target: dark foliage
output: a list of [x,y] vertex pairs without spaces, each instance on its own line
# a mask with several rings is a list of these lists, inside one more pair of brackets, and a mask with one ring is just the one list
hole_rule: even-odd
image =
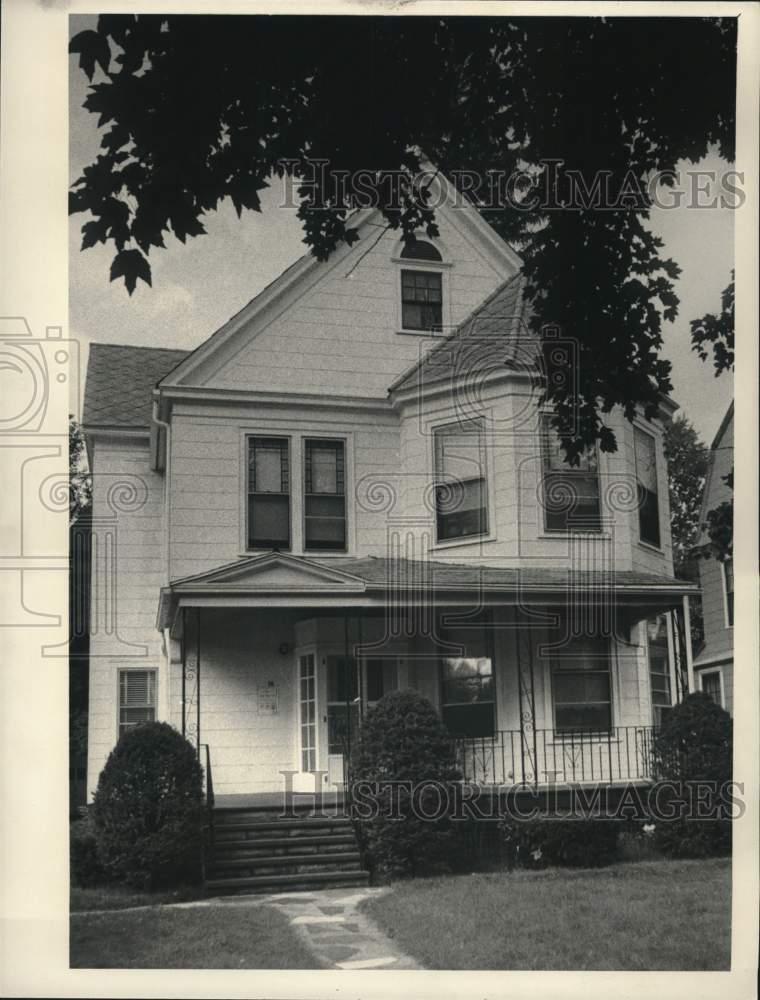
[[697,580],[697,568],[692,554],[699,532],[702,497],[708,466],[709,452],[686,417],[680,415],[666,425],[664,441],[665,456],[667,460],[671,527],[675,575],[681,579]]
[[711,346],[716,377],[725,371],[734,369],[734,272],[732,269],[730,283],[724,290],[721,296],[721,311],[719,315],[708,314],[691,322],[692,347],[704,362],[708,357],[708,347]]
[[[689,695],[669,712],[655,738],[653,750],[655,774],[658,779],[679,783],[679,787],[688,787],[687,783],[712,782],[716,793],[705,798],[715,806],[726,800],[721,790],[732,776],[733,730],[731,716],[701,691]],[[731,824],[728,818],[699,818],[689,815],[680,816],[674,807],[675,819],[661,819],[656,822],[654,841],[656,848],[665,854],[675,857],[699,857],[729,853],[731,845]],[[675,802],[686,794],[682,791],[665,797],[660,802],[661,808],[669,808],[666,797]]]
[[596,867],[606,865],[616,860],[621,825],[617,820],[603,819],[559,819],[543,816],[530,820],[520,821],[507,819],[502,822],[501,830],[510,866],[541,868],[552,865],[574,867]]
[[352,758],[352,778],[356,799],[373,812],[370,819],[359,822],[362,841],[373,871],[381,877],[422,874],[450,870],[459,838],[449,818],[450,787],[460,776],[456,766],[451,738],[430,702],[412,689],[387,693],[368,713],[362,724],[358,743]]
[[[703,553],[708,557],[713,556],[722,561],[733,557],[733,532],[734,510],[733,495],[728,499],[723,501],[715,508],[708,512],[705,526],[707,531],[710,542],[709,548]],[[733,492],[733,470],[722,479]]]
[[[323,175],[299,190],[305,241],[319,259],[358,237],[337,178],[362,176],[365,203],[380,203],[387,226],[410,238],[415,230],[437,234],[427,181],[414,181],[421,164],[419,150],[456,183],[523,256],[535,331],[553,323],[577,341],[576,379],[550,380],[545,388],[571,461],[592,441],[611,451],[617,444],[603,417],[616,404],[631,418],[639,405],[652,417],[662,392],[670,391],[670,363],[661,358],[661,323],[677,314],[677,263],[662,256],[662,243],[647,227],[657,173],[661,192],[673,185],[679,160],[698,161],[714,144],[726,160],[733,159],[736,25],[735,18],[658,18],[655,31],[649,18],[327,17],[216,17],[117,14],[99,16],[96,28],[76,34],[70,47],[93,84],[84,103],[102,128],[100,152],[72,187],[71,212],[86,212],[82,248],[108,242],[116,249],[110,277],[123,279],[129,292],[152,277],[147,255],[172,234],[181,241],[204,233],[203,217],[229,197],[237,211],[261,209],[259,195],[274,175],[307,178],[306,158],[325,160]],[[525,198],[515,209],[516,190]]]
[[202,772],[194,748],[174,729],[166,723],[145,723],[127,731],[111,753],[99,778],[92,811],[100,860],[107,874],[136,888],[149,890],[199,878],[202,840]]
[[97,885],[107,881],[107,875],[99,859],[95,829],[91,815],[88,810],[83,817],[70,824],[70,875],[72,884],[81,887],[87,887]]

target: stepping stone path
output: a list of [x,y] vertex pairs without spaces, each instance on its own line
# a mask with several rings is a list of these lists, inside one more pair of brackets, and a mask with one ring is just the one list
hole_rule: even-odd
[[423,968],[410,957],[406,955],[358,908],[362,900],[384,893],[385,889],[363,888],[320,890],[311,892],[283,893],[260,897],[260,901],[276,906],[288,918],[291,925],[325,967],[349,970],[410,970]]

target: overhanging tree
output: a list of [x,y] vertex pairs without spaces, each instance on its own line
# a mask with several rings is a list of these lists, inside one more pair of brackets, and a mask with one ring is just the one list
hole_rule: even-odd
[[678,160],[698,161],[713,144],[727,161],[733,157],[736,19],[719,18],[233,17],[102,15],[95,29],[78,33],[70,45],[93,84],[84,103],[102,126],[100,153],[72,188],[71,211],[87,212],[82,247],[109,242],[116,248],[110,279],[122,278],[131,294],[138,279],[151,283],[150,252],[162,247],[169,232],[181,240],[204,233],[203,216],[229,197],[238,212],[260,209],[260,193],[274,175],[305,176],[309,159],[325,160],[326,167],[299,208],[306,243],[320,259],[357,238],[347,205],[334,193],[335,178],[366,171],[367,200],[379,203],[388,225],[408,239],[416,229],[436,235],[435,214],[424,185],[414,185],[422,152],[449,177],[462,170],[516,176],[524,198],[519,207],[495,207],[490,192],[472,190],[472,174],[460,174],[459,183],[502,235],[516,245],[523,256],[534,331],[556,324],[579,342],[575,377],[544,387],[571,462],[594,440],[606,451],[617,447],[604,415],[618,404],[630,420],[639,406],[652,418],[662,393],[670,391],[670,363],[660,357],[662,321],[675,318],[679,304],[672,285],[679,269],[647,226],[652,203],[643,185],[658,171],[671,186]]
[[686,416],[680,415],[666,425],[664,440],[664,448],[667,461],[671,532],[675,576],[684,579],[696,579],[697,575],[693,552],[699,534],[702,497],[708,466],[709,452]]

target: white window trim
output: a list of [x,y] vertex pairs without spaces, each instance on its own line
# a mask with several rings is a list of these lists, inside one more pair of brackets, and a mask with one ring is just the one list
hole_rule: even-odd
[[[328,428],[323,430],[317,426],[307,431],[295,433],[291,430],[284,431],[259,425],[247,425],[240,426],[239,529],[239,556],[250,557],[270,550],[248,547],[248,442],[251,437],[286,438],[289,442],[290,474],[290,486],[291,544],[286,554],[300,557],[326,559],[351,557],[356,551],[356,536],[354,458],[354,434],[349,431],[338,433]],[[304,500],[305,478],[305,440],[339,440],[344,442],[346,521],[346,548],[342,550],[304,550],[305,507]]]
[[116,740],[118,741],[121,735],[121,675],[125,673],[152,673],[154,676],[154,721],[159,721],[159,693],[158,689],[159,679],[159,670],[155,667],[138,666],[117,666],[116,671]]
[[706,675],[717,674],[719,678],[720,686],[720,707],[725,709],[725,693],[723,671],[721,666],[698,671],[699,681],[699,690],[704,692],[703,679]]
[[[437,510],[433,508],[432,515],[433,520],[430,551],[456,548],[469,545],[476,545],[498,540],[495,524],[495,489],[492,472],[493,464],[490,459],[489,427],[493,426],[491,411],[484,411],[474,417],[464,417],[460,419],[453,415],[440,422],[428,423],[426,429],[430,450],[431,483],[434,487],[437,482],[436,455],[436,434],[451,427],[458,427],[464,419],[482,420],[484,463],[485,461],[484,477],[486,484],[488,533],[456,538],[439,540],[437,533]],[[435,489],[431,495],[435,504]]]
[[[722,589],[724,620],[724,625],[725,629],[733,629],[733,624],[729,622],[728,603],[728,596],[725,565],[725,561],[720,561],[720,568]],[[735,603],[734,605],[734,618],[735,616]]]
[[[396,327],[399,334],[439,339],[452,332],[451,288],[450,271],[453,266],[452,262],[446,259],[447,255],[443,246],[435,240],[422,236],[420,240],[431,243],[440,252],[443,259],[439,261],[417,260],[413,258],[401,258],[403,244],[399,244],[398,253],[390,259],[395,268],[396,297]],[[401,270],[424,271],[441,274],[442,298],[442,328],[440,332],[430,332],[405,328],[403,324],[403,316],[401,282]]]
[[[320,690],[320,679],[319,662],[317,645],[312,642],[303,646],[299,646],[294,649],[294,655],[295,725],[295,755],[296,773],[301,774],[309,773],[320,775],[322,751],[320,744],[322,728],[320,714],[322,706],[322,694]],[[305,772],[301,771],[302,759],[301,708],[300,683],[300,657],[312,655],[314,659],[314,667],[315,693],[314,697],[315,709],[315,772]]]

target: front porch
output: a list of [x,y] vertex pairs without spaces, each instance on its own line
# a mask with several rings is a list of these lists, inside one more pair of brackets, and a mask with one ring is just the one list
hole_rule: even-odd
[[570,586],[560,570],[515,571],[400,560],[347,560],[339,566],[272,553],[176,583],[162,592],[159,616],[168,651],[166,715],[191,741],[206,748],[219,804],[228,796],[275,796],[281,804],[283,793],[340,794],[346,766],[366,712],[387,692],[412,687],[434,704],[453,738],[464,781],[489,786],[554,787],[593,783],[612,784],[650,780],[653,724],[658,721],[664,684],[674,702],[684,686],[671,654],[652,648],[646,620],[679,603],[683,590],[681,583],[627,575],[573,574]]

